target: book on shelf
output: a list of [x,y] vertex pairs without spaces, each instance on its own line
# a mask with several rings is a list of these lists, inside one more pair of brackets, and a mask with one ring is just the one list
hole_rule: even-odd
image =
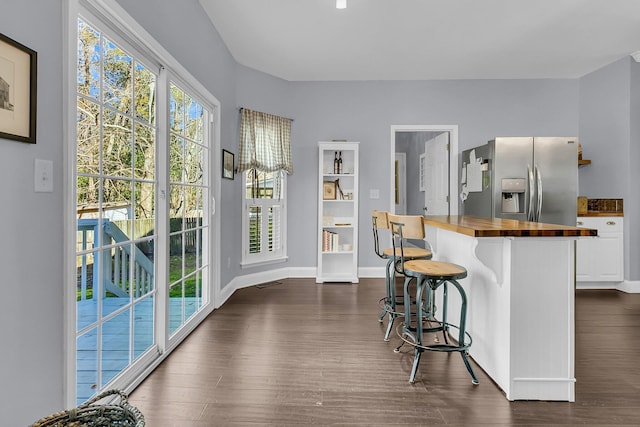
[[333,232],[327,230],[323,230],[323,241],[322,252],[334,252],[338,251],[339,245],[339,233]]

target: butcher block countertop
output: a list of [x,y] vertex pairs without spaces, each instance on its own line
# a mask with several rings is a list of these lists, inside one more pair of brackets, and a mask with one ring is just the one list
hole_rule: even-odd
[[597,236],[597,230],[578,227],[522,221],[506,219],[471,216],[458,216],[434,215],[432,216],[425,216],[423,220],[424,224],[474,237],[560,237]]

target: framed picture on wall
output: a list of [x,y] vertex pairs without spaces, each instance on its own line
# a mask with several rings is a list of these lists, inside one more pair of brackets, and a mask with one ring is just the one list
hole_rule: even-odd
[[0,33],[0,138],[10,139],[27,143],[36,144],[37,59],[37,53],[30,49]]
[[222,151],[222,178],[234,180],[234,154],[231,152],[224,149]]

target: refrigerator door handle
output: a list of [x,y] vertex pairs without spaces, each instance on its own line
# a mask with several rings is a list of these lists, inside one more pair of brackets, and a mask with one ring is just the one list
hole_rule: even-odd
[[540,221],[541,212],[542,208],[543,196],[542,179],[541,175],[540,170],[537,165],[535,165],[535,169],[537,180],[537,209],[535,221],[538,222]]
[[528,163],[527,167],[529,186],[529,200],[527,216],[527,221],[534,221],[534,179],[533,172],[530,165]]

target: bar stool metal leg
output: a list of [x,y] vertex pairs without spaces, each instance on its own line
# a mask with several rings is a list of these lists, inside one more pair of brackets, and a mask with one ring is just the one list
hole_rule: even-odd
[[[423,297],[424,285],[426,281],[423,276],[418,276],[416,279],[417,282],[416,287],[416,316],[415,351],[414,360],[409,380],[411,384],[415,383],[415,378],[423,349],[421,348],[422,344],[423,328]],[[428,292],[425,298],[429,299]],[[427,304],[431,304],[428,301]]]
[[[420,274],[414,274],[417,282],[416,288],[415,329],[412,325],[412,317],[410,313],[405,313],[405,323],[400,334],[402,340],[414,346],[414,359],[409,379],[410,383],[414,384],[422,353],[425,351],[459,352],[474,385],[480,384],[468,357],[468,349],[471,344],[471,338],[466,329],[467,303],[466,293],[457,280],[453,279],[439,280]],[[460,295],[461,301],[459,325],[451,325],[447,320],[448,310],[448,291],[449,285],[454,286]],[[430,332],[442,332],[445,344],[429,344],[424,342],[424,334]],[[436,308],[435,299],[436,289],[443,287],[442,316],[441,320],[437,320],[435,316]],[[449,331],[451,327],[458,329],[457,343],[449,341]],[[428,322],[429,326],[425,327],[422,322]],[[408,298],[408,289],[405,285],[405,291]]]
[[[461,316],[460,320],[458,341],[459,345],[463,345],[465,340],[466,330],[467,298],[466,293],[460,284],[455,280],[449,281],[457,288],[460,294],[462,303],[461,306]],[[460,352],[461,356],[466,367],[468,371],[472,378],[472,383],[475,385],[479,384],[477,377],[468,359],[468,355],[467,346],[464,350]]]
[[[389,258],[386,264],[385,281],[386,291],[386,295],[389,296],[391,295],[391,276],[390,269],[393,262],[393,258]],[[390,301],[386,300],[384,303],[384,306],[379,316],[378,321],[382,322],[385,316],[389,311],[389,305]],[[385,297],[388,298],[390,297]],[[395,306],[395,301],[394,304]]]

